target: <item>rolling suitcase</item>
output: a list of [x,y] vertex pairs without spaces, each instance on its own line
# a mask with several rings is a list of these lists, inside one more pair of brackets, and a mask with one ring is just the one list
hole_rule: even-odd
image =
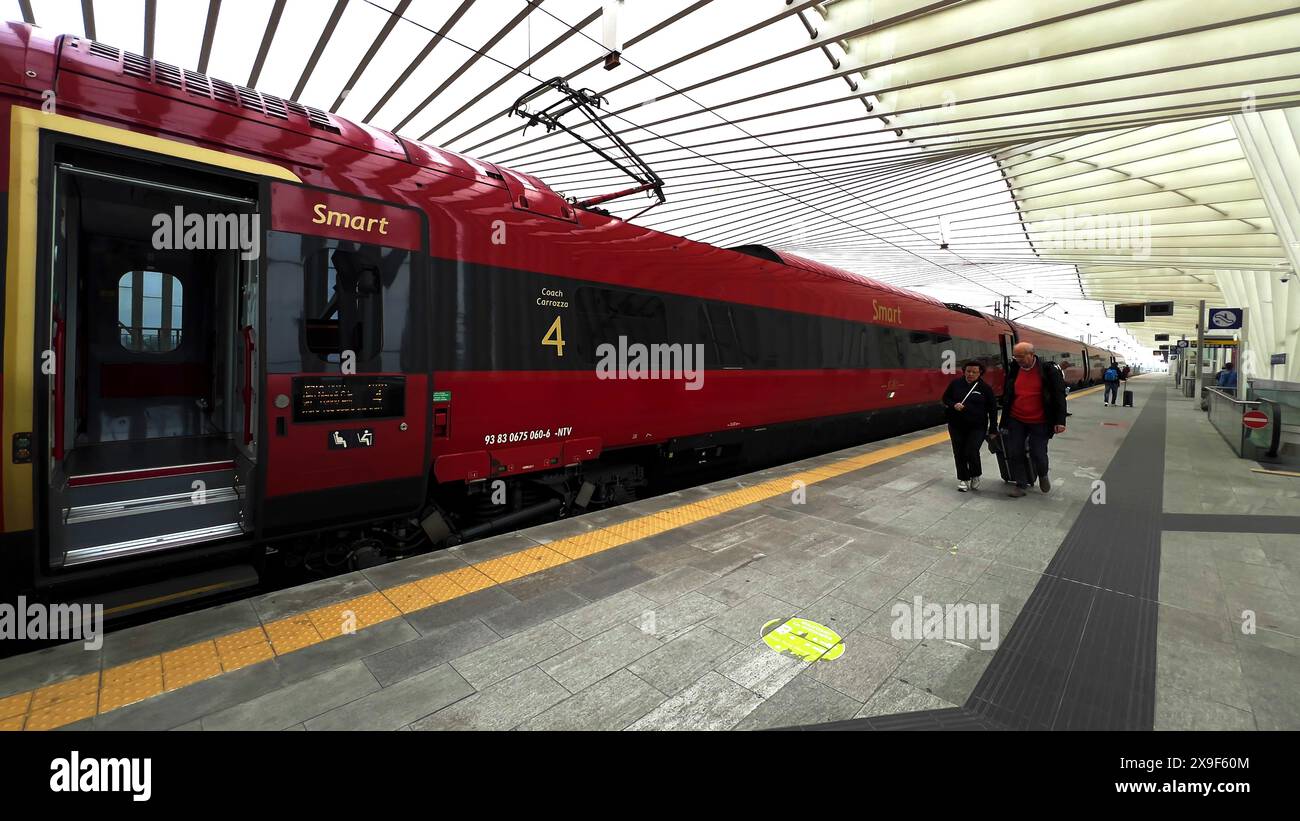
[[1123,407],[1133,407],[1134,403],[1134,393],[1130,390],[1125,390],[1123,393]]
[[[989,441],[989,449],[995,455],[1002,480],[1007,483],[1014,483],[1015,480],[1011,473],[1007,455],[1003,442],[1003,435],[999,433]],[[1032,461],[1026,451],[1024,455],[1025,472],[1028,484],[1032,485],[1038,478]]]

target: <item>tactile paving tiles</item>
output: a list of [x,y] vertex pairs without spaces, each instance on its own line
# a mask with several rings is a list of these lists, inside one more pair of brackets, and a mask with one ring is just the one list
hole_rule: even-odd
[[26,730],[52,729],[94,716],[97,711],[100,675],[96,672],[37,689],[33,694],[25,725]]
[[159,694],[164,691],[163,665],[161,656],[153,656],[115,667],[104,671],[102,680],[99,705],[99,711],[104,712],[134,703]]
[[260,626],[216,639],[215,643],[223,670],[229,672],[273,658],[275,654],[263,628]]
[[562,564],[567,563],[568,559],[555,551],[545,547],[539,546],[476,564],[473,567],[499,584]]
[[386,589],[382,593],[403,613],[411,613],[431,606],[441,601],[424,589],[416,581]]
[[278,620],[264,625],[266,632],[277,655],[282,655],[307,646],[318,643],[322,640],[308,615],[302,614]]
[[[437,603],[445,602],[466,595],[469,591],[464,587],[454,581],[451,573],[444,573],[418,580],[414,584]],[[489,585],[492,583],[484,577]]]
[[481,572],[472,567],[467,567],[441,574],[467,592],[473,592],[493,586],[494,582]]
[[176,650],[162,653],[163,680],[166,691],[171,691],[219,675],[223,672],[214,641],[209,640]]

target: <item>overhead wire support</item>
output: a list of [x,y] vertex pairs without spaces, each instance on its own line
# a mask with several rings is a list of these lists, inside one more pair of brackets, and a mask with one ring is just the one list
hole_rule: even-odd
[[[590,89],[575,89],[559,76],[543,82],[517,99],[508,114],[527,119],[523,132],[533,125],[542,124],[548,133],[561,129],[621,172],[634,180],[636,184],[628,188],[599,195],[574,203],[576,207],[588,209],[613,200],[643,192],[651,191],[658,200],[640,212],[637,216],[666,201],[663,191],[664,182],[638,154],[598,116],[597,111],[606,99]],[[588,125],[596,129],[622,155],[620,159],[581,134],[576,129],[563,121],[562,117],[576,111],[586,120],[579,125]],[[544,107],[529,111],[526,107],[550,91],[558,92],[562,97]]]

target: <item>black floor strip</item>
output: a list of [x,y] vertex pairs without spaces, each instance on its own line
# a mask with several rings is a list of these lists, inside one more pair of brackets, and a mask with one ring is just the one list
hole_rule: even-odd
[[1158,385],[1104,474],[1106,504],[1086,504],[966,704],[964,709],[1012,729],[1152,729],[1154,722],[1157,596],[1158,592],[1167,394]]
[[1004,728],[965,708],[948,708],[937,710],[919,711],[867,718],[862,718],[812,725],[782,728],[788,730],[838,731],[848,730],[859,731],[867,730],[888,731],[916,731],[937,730],[942,731],[965,730],[999,730]]
[[1170,531],[1252,533],[1281,534],[1300,534],[1300,516],[1236,514],[1165,514],[1163,518],[1162,530]]

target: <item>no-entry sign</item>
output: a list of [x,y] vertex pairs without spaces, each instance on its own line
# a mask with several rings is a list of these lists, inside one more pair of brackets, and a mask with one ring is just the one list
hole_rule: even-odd
[[1253,429],[1258,429],[1267,426],[1268,422],[1267,416],[1262,412],[1255,410],[1244,412],[1242,419],[1243,424],[1246,428]]

